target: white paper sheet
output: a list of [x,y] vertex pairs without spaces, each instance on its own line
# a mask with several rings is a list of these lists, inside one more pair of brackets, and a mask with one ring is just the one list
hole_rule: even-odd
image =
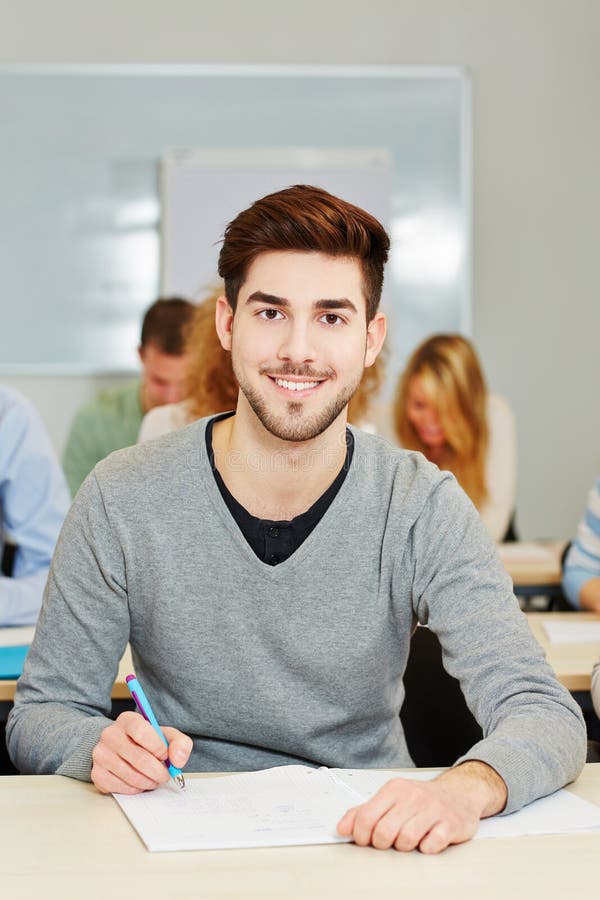
[[19,626],[17,627],[4,627],[0,628],[0,647],[13,646],[18,646],[31,644],[34,634],[35,626]]
[[[262,847],[347,842],[336,834],[336,824],[347,809],[368,799],[390,778],[401,777],[427,780],[437,775],[435,771],[402,773],[379,770],[312,769],[304,766],[286,766],[257,772],[201,779],[187,779],[185,793],[172,783],[151,792],[130,796],[114,794],[114,797],[150,851],[162,851]],[[562,790],[509,816],[488,818],[481,823],[476,838],[509,837],[600,829],[600,808]]]
[[330,770],[296,766],[284,766],[258,772],[203,779],[187,779],[185,791],[172,784],[162,786],[154,792],[131,796],[115,795],[117,801],[149,849],[158,851],[252,847],[330,843],[348,841],[336,834],[336,824],[348,808],[363,801],[361,796],[335,778]]
[[[583,643],[593,643],[600,642],[600,621],[581,621],[569,622],[559,621],[557,622],[545,622],[544,626],[547,635],[551,643],[566,643],[570,644]],[[577,614],[573,614],[575,618]]]
[[541,544],[533,542],[511,542],[499,545],[498,550],[501,559],[506,563],[511,563],[529,562],[534,563],[553,562],[558,560],[558,555],[556,551]]

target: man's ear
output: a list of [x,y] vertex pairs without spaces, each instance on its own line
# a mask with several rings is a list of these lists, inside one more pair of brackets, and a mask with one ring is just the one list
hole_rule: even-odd
[[378,311],[367,327],[367,335],[365,359],[365,368],[373,365],[383,345],[387,330],[387,320],[384,313]]
[[215,324],[218,337],[223,349],[230,352],[232,348],[232,333],[234,313],[226,297],[221,296],[217,299],[215,317]]

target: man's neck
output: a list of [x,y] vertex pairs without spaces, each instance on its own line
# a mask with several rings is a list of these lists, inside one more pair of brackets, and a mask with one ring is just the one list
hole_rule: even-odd
[[213,431],[213,448],[215,465],[230,493],[252,515],[277,521],[287,521],[304,512],[324,493],[340,471],[346,458],[346,414],[341,414],[324,433],[309,441],[296,443],[279,439],[267,431],[252,411],[239,402],[235,415],[215,423]]
[[140,384],[139,392],[140,404],[143,415],[145,415],[151,409],[149,399],[147,395],[147,390],[144,383],[143,378]]

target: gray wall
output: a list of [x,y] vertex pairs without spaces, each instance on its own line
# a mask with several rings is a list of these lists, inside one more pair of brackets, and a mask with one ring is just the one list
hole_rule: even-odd
[[[464,65],[472,72],[474,101],[474,334],[492,387],[507,396],[516,413],[519,432],[519,527],[523,537],[566,536],[574,530],[589,486],[600,467],[600,354],[597,349],[600,324],[598,213],[600,206],[600,2],[589,0],[373,0],[356,11],[348,0],[307,0],[295,6],[269,0],[212,5],[191,0],[107,0],[94,6],[74,0],[19,0],[19,4],[1,0],[0,62],[274,62]],[[71,408],[97,386],[91,378],[42,380],[29,377],[10,380],[37,402],[60,448]]]

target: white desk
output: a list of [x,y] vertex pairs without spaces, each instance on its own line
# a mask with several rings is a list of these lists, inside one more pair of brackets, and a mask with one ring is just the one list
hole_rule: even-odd
[[600,641],[591,641],[587,643],[550,643],[543,625],[547,622],[573,621],[582,622],[587,621],[600,622],[600,613],[574,612],[527,613],[527,617],[532,633],[545,650],[548,661],[553,668],[559,681],[570,691],[589,691],[591,686],[591,676],[593,665],[600,657]]
[[[143,900],[216,900],[238,898],[262,900],[361,900],[417,897],[421,900],[449,900],[525,898],[551,900],[597,900],[600,834],[589,834],[484,840],[453,847],[438,856],[379,851],[346,845],[249,850],[149,854],[111,796],[102,796],[90,785],[57,776],[10,776],[0,779],[0,831],[2,896],[10,900],[29,900],[38,896],[46,900],[97,900],[133,898]],[[600,764],[587,766],[572,791],[600,806]]]
[[561,581],[561,558],[565,545],[565,541],[553,541],[551,542],[512,542],[498,545],[498,551],[501,559],[515,586],[516,592],[519,593],[519,589],[529,588],[539,590],[546,588],[559,586]]

